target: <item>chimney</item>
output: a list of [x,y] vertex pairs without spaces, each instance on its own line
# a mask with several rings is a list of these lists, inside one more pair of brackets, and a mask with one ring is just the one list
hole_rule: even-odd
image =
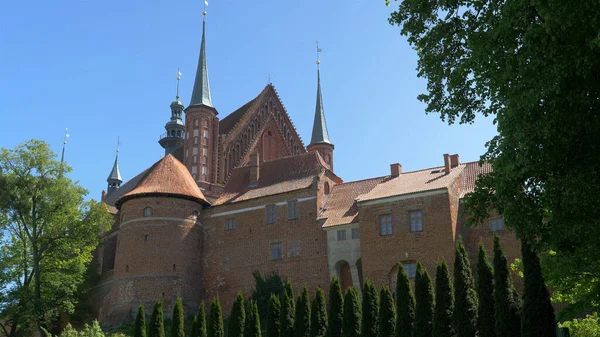
[[391,174],[392,177],[398,177],[402,172],[402,165],[399,163],[392,163],[394,164],[390,164]]
[[459,166],[460,162],[459,161],[459,156],[458,154],[454,154],[450,156],[451,166],[451,168],[455,168],[455,167]]
[[107,194],[105,190],[102,190],[101,197],[101,201],[105,199],[106,195]]
[[451,165],[450,156],[449,154],[444,154],[444,171],[446,174],[450,173],[451,169]]
[[255,187],[258,185],[259,175],[259,155],[258,153],[254,153],[250,155],[249,165],[250,169],[250,178],[249,187]]

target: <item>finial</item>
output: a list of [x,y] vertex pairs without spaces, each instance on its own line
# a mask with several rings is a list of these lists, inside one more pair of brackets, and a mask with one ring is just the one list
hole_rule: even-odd
[[117,146],[116,151],[117,156],[118,156],[120,144],[121,144],[120,140],[120,136],[118,136]]
[[177,84],[176,97],[176,101],[179,101],[179,85],[182,74],[180,71],[179,67],[178,69]]
[[204,21],[207,13],[206,8],[208,5],[208,1],[206,0],[204,2],[204,8],[203,13],[202,13],[204,18],[203,19]]
[[65,133],[63,143],[62,153],[61,158],[61,166],[64,161],[65,148],[67,143],[67,138],[71,137],[70,136],[68,133],[68,128],[65,128]]
[[321,50],[323,49],[319,48],[319,43],[320,42],[316,41],[317,60],[316,62],[318,70],[319,68],[320,62],[319,57],[319,53],[323,51]]

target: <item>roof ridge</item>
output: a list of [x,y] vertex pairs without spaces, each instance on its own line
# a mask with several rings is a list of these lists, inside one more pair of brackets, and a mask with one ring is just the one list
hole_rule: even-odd
[[[252,103],[244,112],[238,119],[236,123],[229,129],[228,133],[222,134],[225,138],[226,137],[230,136],[235,130],[240,123],[243,118],[247,115],[249,111],[253,110],[257,104],[259,100],[259,98],[262,98],[270,85],[269,83],[255,98],[249,101],[240,107],[241,108],[248,104],[252,102]],[[231,116],[231,114],[229,115],[223,119],[224,121],[227,117]]]
[[369,180],[384,179],[390,175],[386,175],[384,176],[369,178],[368,178],[352,181],[344,182],[340,184],[339,184],[335,186],[342,185],[346,185],[356,183],[364,182]]

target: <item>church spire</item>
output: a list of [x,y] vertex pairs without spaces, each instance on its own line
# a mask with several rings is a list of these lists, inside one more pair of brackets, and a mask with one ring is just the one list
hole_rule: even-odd
[[[118,157],[119,149],[117,148],[116,152],[116,157],[114,162],[113,167],[107,179],[108,184],[108,188],[107,190],[108,194],[112,193],[115,190],[120,187],[121,184],[123,180],[122,180],[119,168],[118,161]],[[119,139],[118,144],[120,144],[120,140]]]
[[206,21],[205,22],[206,11],[204,12],[202,37],[198,64],[194,86],[191,99],[190,106],[199,105],[205,105],[213,108],[211,97],[207,66],[206,47],[205,41]]

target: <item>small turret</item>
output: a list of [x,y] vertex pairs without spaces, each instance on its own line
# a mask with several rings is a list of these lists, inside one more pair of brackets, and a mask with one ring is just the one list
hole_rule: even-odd
[[166,132],[161,135],[159,139],[159,143],[165,150],[165,156],[171,154],[181,161],[183,160],[182,151],[177,151],[183,148],[184,143],[185,127],[182,117],[184,106],[179,100],[179,82],[181,78],[181,72],[178,71],[177,82],[177,88],[176,99],[170,104],[171,114],[171,118],[165,125]]
[[108,185],[107,191],[107,195],[110,194],[121,186],[122,180],[119,168],[118,161],[118,151],[117,149],[117,153],[113,167],[110,174],[107,179]]

